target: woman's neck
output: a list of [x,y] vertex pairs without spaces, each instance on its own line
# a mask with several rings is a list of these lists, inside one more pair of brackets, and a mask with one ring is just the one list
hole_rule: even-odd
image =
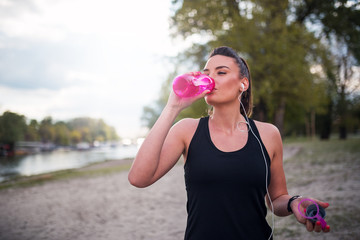
[[240,113],[239,107],[214,107],[212,114],[210,117],[212,126],[216,128],[217,129],[230,134],[230,133],[234,132],[237,128],[239,121],[245,121],[245,119]]

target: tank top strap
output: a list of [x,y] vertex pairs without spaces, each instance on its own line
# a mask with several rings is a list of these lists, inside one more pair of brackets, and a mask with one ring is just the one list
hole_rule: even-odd
[[190,143],[189,147],[195,143],[195,142],[200,141],[203,137],[207,138],[208,124],[208,122],[209,116],[205,117],[203,117],[199,119],[198,125]]
[[[267,150],[262,140],[259,132],[253,119],[249,118],[249,123],[251,127],[251,128],[262,146],[268,165],[270,166],[271,160]],[[250,135],[248,136],[252,135],[251,130],[249,131]]]
[[202,127],[207,125],[209,123],[207,123],[209,119],[209,116],[204,117],[200,118],[199,123],[199,125],[203,126]]
[[207,135],[207,134],[209,130],[208,126],[209,116],[205,116],[207,117],[203,117],[199,119],[199,121],[197,129],[195,133],[195,135],[197,134],[206,135]]
[[249,118],[248,121],[249,119],[249,123],[251,127],[251,128],[255,134],[259,139],[260,141],[260,135],[255,123],[253,119]]

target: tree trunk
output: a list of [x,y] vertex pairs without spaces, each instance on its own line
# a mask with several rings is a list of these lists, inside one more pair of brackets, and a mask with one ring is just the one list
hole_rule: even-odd
[[316,135],[316,123],[315,125],[316,119],[316,113],[314,109],[311,112],[311,136],[313,140],[315,139]]
[[307,114],[306,113],[305,122],[305,127],[306,137],[309,138],[310,136],[310,122],[309,122]]
[[333,120],[332,121],[333,109],[333,103],[331,99],[330,98],[327,108],[327,113],[324,115],[318,115],[317,120],[318,118],[317,125],[318,123],[318,128],[320,132],[320,139],[324,140],[328,140],[330,137],[331,132],[332,128],[332,124]]
[[346,96],[345,89],[345,85],[342,85],[341,88],[339,104],[338,108],[340,120],[339,127],[339,137],[341,140],[345,140],[347,137],[347,125],[346,127],[347,107]]
[[285,135],[284,134],[284,122],[285,112],[286,102],[284,98],[283,97],[280,101],[280,103],[275,111],[274,122],[275,126],[277,126],[280,132],[281,136]]
[[340,126],[339,131],[339,138],[342,140],[346,140],[347,138],[347,131],[346,126]]
[[255,106],[254,110],[254,114],[256,119],[263,122],[267,122],[267,107],[265,102],[261,97],[259,103]]

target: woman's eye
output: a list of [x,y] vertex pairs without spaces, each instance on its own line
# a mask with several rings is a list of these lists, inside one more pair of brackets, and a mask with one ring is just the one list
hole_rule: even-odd
[[219,75],[223,75],[227,73],[224,72],[218,72]]

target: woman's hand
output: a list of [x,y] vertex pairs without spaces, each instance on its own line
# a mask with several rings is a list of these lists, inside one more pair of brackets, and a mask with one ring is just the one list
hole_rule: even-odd
[[[172,89],[167,103],[167,106],[174,109],[178,109],[180,111],[188,107],[193,103],[198,100],[205,97],[210,91],[208,90],[206,90],[200,94],[196,96],[192,97],[182,98],[176,95]],[[200,72],[190,72],[186,74],[188,74],[194,76],[200,75],[202,73]]]
[[[311,220],[304,217],[306,210],[307,207],[313,203],[312,201],[316,202],[320,207],[326,208],[330,205],[329,204],[315,199],[309,198],[307,198],[313,200],[311,201],[303,201],[301,200],[305,198],[298,198],[291,203],[291,208],[295,216],[298,221],[306,226],[307,231],[312,232],[312,231],[319,232],[323,231],[324,232],[328,232],[330,231],[330,227],[328,224],[323,230],[320,221],[318,221],[314,224]],[[299,208],[302,213],[301,215],[299,211],[299,210]]]
[[146,187],[154,183],[171,169],[179,159],[184,150],[185,145],[179,130],[175,130],[176,127],[173,128],[173,123],[181,110],[187,107],[197,100],[205,96],[210,91],[205,91],[201,94],[195,97],[189,98],[179,98],[172,90],[171,92],[166,107],[165,107],[144,141],[141,146],[133,162],[128,175],[129,182],[136,187]]

